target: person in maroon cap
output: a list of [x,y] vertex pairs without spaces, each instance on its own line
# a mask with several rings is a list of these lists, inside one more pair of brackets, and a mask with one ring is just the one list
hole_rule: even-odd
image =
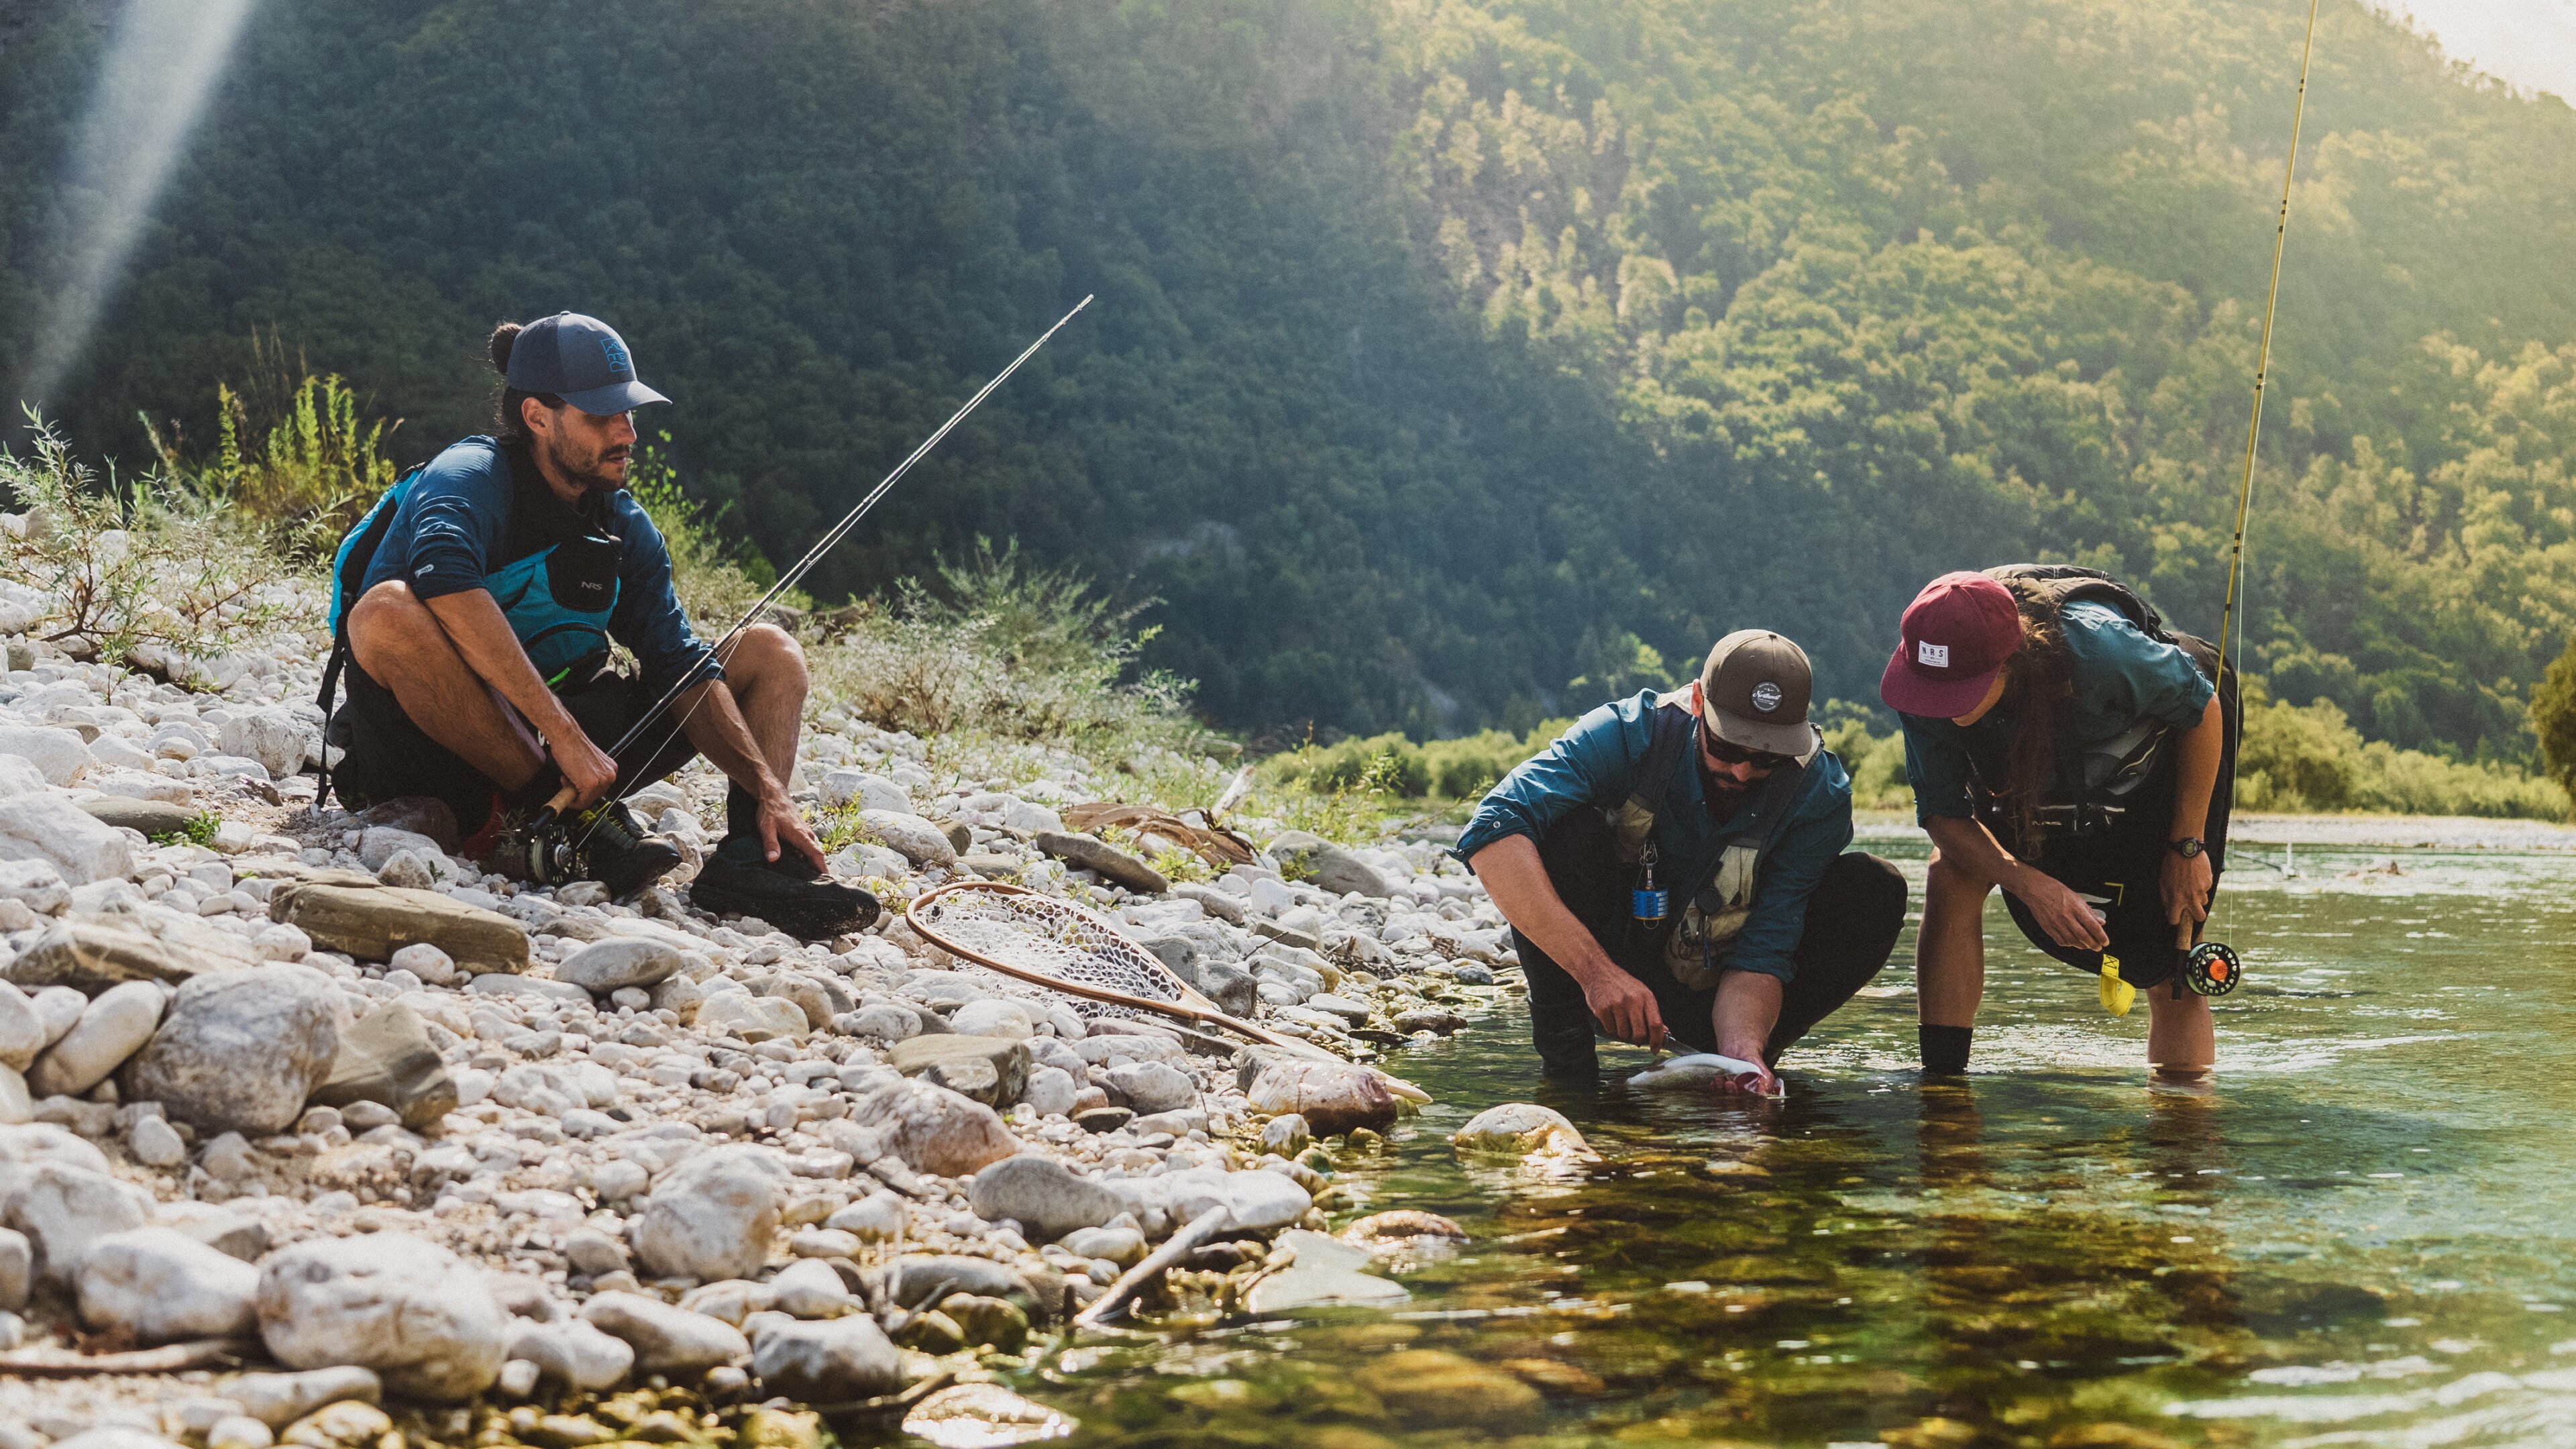
[[2042,952],[2101,978],[2105,1006],[2125,1012],[2134,987],[2150,1002],[2149,1062],[2161,1075],[2200,1076],[2214,1063],[2213,1027],[2207,998],[2182,989],[2177,977],[2179,928],[2205,920],[2222,863],[2238,722],[2232,669],[2220,688],[2214,647],[2166,630],[2152,606],[2111,576],[2070,566],[2018,565],[1935,578],[1903,613],[1899,644],[1882,677],[1881,698],[1901,714],[1919,821],[1934,841],[1917,952],[1920,1047],[1926,1072],[1964,1072],[1984,982],[1983,901],[2000,886],[2016,924]]

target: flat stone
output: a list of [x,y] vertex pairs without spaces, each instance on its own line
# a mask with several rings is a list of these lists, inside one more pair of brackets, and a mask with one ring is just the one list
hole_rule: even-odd
[[885,1085],[858,1098],[847,1120],[857,1127],[881,1131],[884,1149],[915,1170],[946,1176],[967,1176],[1018,1150],[1018,1143],[990,1107],[954,1092],[913,1080]]
[[852,1315],[828,1320],[783,1322],[767,1327],[754,1346],[752,1369],[766,1391],[804,1402],[843,1403],[890,1393],[902,1384],[901,1355],[872,1316]]
[[1005,1264],[979,1257],[941,1254],[902,1257],[895,1262],[894,1295],[898,1303],[909,1308],[923,1307],[935,1292],[942,1300],[951,1293],[962,1293],[1007,1299],[1028,1310],[1037,1307],[1037,1292],[1026,1278]]
[[1246,1305],[1250,1312],[1263,1313],[1318,1306],[1384,1306],[1407,1300],[1410,1294],[1401,1284],[1360,1271],[1372,1261],[1370,1253],[1311,1230],[1294,1229],[1281,1233],[1273,1247],[1293,1250],[1295,1259],[1284,1271],[1256,1282]]
[[165,988],[156,982],[128,982],[109,989],[92,1001],[69,1032],[37,1059],[27,1074],[27,1087],[36,1097],[87,1093],[153,1037],[168,1000]]
[[656,1276],[687,1276],[705,1281],[752,1277],[762,1269],[779,1227],[789,1174],[771,1151],[747,1146],[725,1146],[694,1155],[663,1176],[628,1233],[641,1264]]
[[72,886],[129,878],[133,867],[132,849],[125,835],[79,809],[59,794],[43,793],[0,798],[0,860],[43,860],[52,863]]
[[397,1113],[403,1126],[419,1132],[457,1108],[458,1086],[416,1012],[395,1000],[381,1004],[354,1025],[339,1033],[338,1049],[328,1072],[308,1098],[312,1104],[344,1108],[360,1102],[379,1104]]
[[728,1032],[749,1043],[803,1036],[810,1029],[805,1012],[789,999],[729,990],[710,994],[698,1006],[695,1022],[703,1032]]
[[38,1161],[8,1175],[13,1184],[0,1204],[0,1221],[25,1236],[33,1250],[37,1277],[68,1287],[98,1239],[144,1226],[153,1207],[149,1195],[100,1171],[58,1159]]
[[57,726],[0,725],[0,755],[17,756],[35,767],[47,785],[69,787],[91,768],[95,760],[79,732]]
[[329,977],[311,966],[273,962],[258,968],[199,976],[180,986],[158,1031],[124,1068],[118,1083],[126,1100],[162,1102],[167,1116],[211,1134],[235,1129],[253,1137],[284,1131],[303,1113],[310,1093],[326,1079],[338,1051],[339,992]]
[[1063,1236],[1060,1241],[1065,1250],[1086,1258],[1104,1260],[1123,1266],[1132,1266],[1146,1255],[1147,1247],[1143,1234],[1136,1228],[1104,1226],[1076,1230]]
[[276,1430],[334,1402],[379,1403],[383,1385],[374,1371],[358,1366],[342,1366],[290,1373],[246,1373],[225,1381],[225,1394],[240,1403],[247,1414]]
[[1031,842],[1042,852],[1073,867],[1090,870],[1103,879],[1142,894],[1164,894],[1170,890],[1170,881],[1144,861],[1096,837],[1054,832],[1039,832]]
[[634,1348],[633,1373],[642,1374],[694,1375],[719,1366],[744,1363],[751,1358],[751,1346],[738,1329],[720,1319],[676,1307],[636,1293],[614,1291],[596,1293],[582,1308],[580,1318]]
[[957,847],[937,825],[905,810],[872,809],[862,810],[861,819],[887,846],[898,851],[917,867],[950,866],[957,861]]
[[936,1445],[1002,1445],[1043,1442],[1073,1437],[1079,1422],[1055,1409],[1033,1402],[995,1383],[957,1384],[929,1396],[908,1412],[900,1425],[904,1433]]
[[1336,895],[1355,893],[1382,899],[1392,893],[1382,874],[1346,849],[1309,832],[1288,831],[1272,839],[1265,848],[1290,878],[1309,880],[1319,888]]
[[671,945],[649,939],[617,938],[590,943],[556,964],[555,979],[575,984],[601,996],[625,987],[649,988],[679,971],[685,962],[680,951]]
[[1028,1152],[1001,1159],[977,1172],[969,1189],[969,1201],[976,1214],[987,1221],[1016,1220],[1033,1242],[1052,1241],[1074,1230],[1102,1226],[1127,1208],[1124,1198],[1108,1188],[1076,1173],[1055,1160]]
[[240,963],[228,961],[204,962],[187,959],[147,933],[85,921],[57,922],[0,972],[13,983],[32,992],[46,986],[66,986],[93,996],[130,981],[158,981],[175,986],[208,969],[220,969]]
[[1208,915],[1235,925],[1242,925],[1248,913],[1244,899],[1214,886],[1196,882],[1183,882],[1172,885],[1171,895],[1197,902]]
[[1213,1207],[1224,1206],[1232,1215],[1236,1226],[1256,1232],[1283,1227],[1300,1220],[1312,1205],[1311,1194],[1285,1174],[1262,1171],[1229,1172],[1213,1167],[1189,1169],[1146,1181],[1159,1182],[1175,1220],[1193,1219]]
[[1030,1062],[1029,1050],[1021,1041],[1004,1037],[950,1034],[918,1036],[894,1045],[887,1060],[899,1072],[948,1089],[991,1107],[1016,1102],[1025,1088]]
[[1077,1111],[1071,1116],[1076,1125],[1093,1134],[1105,1134],[1117,1131],[1130,1123],[1137,1116],[1132,1110],[1124,1107],[1106,1106]]
[[76,1275],[78,1308],[84,1322],[93,1329],[122,1330],[141,1342],[248,1335],[256,1328],[255,1298],[260,1271],[170,1227],[145,1227],[102,1237],[93,1244]]
[[105,795],[98,799],[81,802],[78,808],[111,827],[134,830],[152,839],[185,834],[202,812],[192,807],[164,801]]
[[1197,1085],[1187,1072],[1166,1063],[1150,1061],[1130,1061],[1110,1066],[1106,1072],[1108,1088],[1140,1114],[1147,1115],[1196,1107],[1198,1099]]
[[345,1238],[315,1238],[275,1252],[261,1265],[257,1301],[261,1334],[272,1356],[291,1367],[312,1368],[352,1364],[375,1371],[393,1392],[439,1403],[472,1398],[494,1383],[504,1360],[509,1321],[478,1270],[432,1242],[391,1231]]
[[1510,1373],[1441,1349],[1403,1349],[1374,1358],[1355,1372],[1355,1381],[1380,1399],[1403,1420],[1422,1425],[1475,1426],[1498,1431],[1522,1428],[1543,1415],[1545,1403],[1538,1392]]
[[1396,1099],[1376,1073],[1360,1065],[1277,1056],[1261,1067],[1244,1090],[1253,1110],[1268,1115],[1295,1113],[1305,1117],[1314,1133],[1330,1137],[1361,1126],[1380,1131],[1393,1124],[1397,1113]]
[[278,887],[270,897],[270,919],[302,928],[319,948],[343,952],[361,960],[384,961],[403,946],[423,941],[440,947],[460,967],[472,973],[525,971],[530,962],[526,927],[507,916],[465,904],[435,892],[377,885],[365,886],[297,883]]
[[508,1350],[509,1358],[536,1363],[541,1375],[583,1392],[609,1389],[623,1380],[637,1359],[633,1345],[581,1318],[548,1323],[516,1321]]

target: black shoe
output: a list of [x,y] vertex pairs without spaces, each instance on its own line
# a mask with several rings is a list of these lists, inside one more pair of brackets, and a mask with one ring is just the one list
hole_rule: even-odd
[[720,916],[753,916],[804,941],[825,941],[842,934],[866,929],[880,916],[880,903],[870,892],[826,879],[795,850],[782,850],[779,860],[767,861],[758,838],[746,835],[728,837],[711,853],[690,886],[690,902],[696,909]]
[[647,836],[623,800],[609,800],[562,817],[542,832],[530,830],[526,818],[512,818],[485,866],[532,883],[559,886],[583,879],[605,885],[614,900],[629,897],[676,868],[683,861],[679,849],[666,841]]

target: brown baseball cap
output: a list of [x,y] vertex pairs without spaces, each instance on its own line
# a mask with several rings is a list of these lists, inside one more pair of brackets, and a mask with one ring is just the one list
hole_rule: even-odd
[[1819,736],[1807,719],[1812,687],[1812,665],[1802,649],[1784,636],[1765,630],[1740,630],[1723,637],[1711,650],[1699,679],[1705,719],[1716,735],[1744,749],[1803,758],[1815,749]]

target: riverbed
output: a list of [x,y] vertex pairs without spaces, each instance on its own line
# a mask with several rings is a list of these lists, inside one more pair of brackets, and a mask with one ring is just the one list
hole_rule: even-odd
[[[2143,1064],[2145,1013],[2107,1017],[2088,980],[2014,943],[2000,907],[1973,1071],[1965,1084],[1923,1085],[1914,1067],[1910,938],[1874,986],[1789,1055],[1785,1103],[1755,1106],[1635,1094],[1622,1081],[1646,1054],[1612,1047],[1598,1092],[1552,1092],[1537,1081],[1517,997],[1457,1037],[1390,1062],[1439,1098],[1377,1151],[1340,1154],[1338,1220],[1401,1206],[1449,1215],[1474,1234],[1462,1250],[1392,1265],[1412,1298],[1393,1310],[1332,1310],[1078,1344],[1011,1382],[1082,1421],[1073,1444],[1749,1444],[2150,1449],[2157,1445],[2564,1445],[2576,1442],[2576,1192],[2576,1016],[2567,989],[2576,958],[2576,866],[2564,854],[2471,841],[2451,850],[2303,845],[2240,850],[2213,931],[2245,953],[2249,984],[2218,1005],[2220,1073],[2206,1092],[2149,1089]],[[1444,1135],[1478,1108],[1517,1098],[1555,1105],[1581,1126],[1601,1161],[1528,1167],[1458,1161]],[[1867,847],[1898,859],[1921,892],[1921,838],[1896,833]]]

